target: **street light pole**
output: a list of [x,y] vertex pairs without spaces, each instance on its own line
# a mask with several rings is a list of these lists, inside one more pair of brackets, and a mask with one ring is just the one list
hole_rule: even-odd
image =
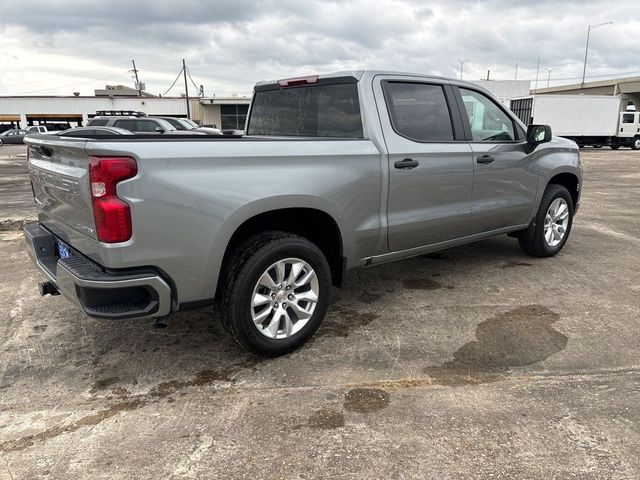
[[546,71],[547,69],[548,75],[547,88],[549,88],[550,80],[550,78],[551,72],[555,70],[557,68],[555,67],[550,69],[549,68],[545,68]]
[[589,46],[590,34],[591,29],[595,29],[600,27],[614,23],[613,20],[609,22],[605,22],[600,24],[593,25],[589,25],[588,28],[586,43],[585,52],[582,81],[580,85],[584,85],[585,82],[588,53]]
[[471,59],[467,59],[460,61],[462,60],[457,59],[458,63],[460,63],[460,80],[462,80],[463,72],[463,68],[464,64],[470,60]]

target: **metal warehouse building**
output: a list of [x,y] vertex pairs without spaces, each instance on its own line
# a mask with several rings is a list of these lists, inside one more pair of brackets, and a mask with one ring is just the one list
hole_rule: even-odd
[[[149,115],[157,115],[183,117],[187,117],[187,106],[185,97],[161,97],[122,95],[99,95],[95,96],[22,96],[0,97],[0,131],[10,128],[23,128],[34,125],[44,125],[56,130],[72,126],[82,126],[100,110],[128,110],[145,112]],[[190,115],[193,120],[202,125],[213,125],[227,129],[243,129],[251,97],[195,97],[189,99]]]

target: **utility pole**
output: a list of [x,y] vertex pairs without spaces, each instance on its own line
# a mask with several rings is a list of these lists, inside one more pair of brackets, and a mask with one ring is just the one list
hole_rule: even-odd
[[550,84],[550,78],[551,72],[555,70],[556,69],[555,67],[550,69],[549,68],[545,68],[546,71],[547,69],[548,75],[547,88],[549,88]]
[[189,99],[188,88],[187,77],[186,64],[184,58],[183,61],[183,71],[185,87],[185,93],[187,112],[187,118],[191,119],[190,118],[190,110]]
[[614,22],[610,21],[599,24],[593,25],[589,25],[588,28],[586,43],[585,54],[584,60],[583,73],[581,85],[583,86],[585,82],[586,70],[589,46],[590,34],[591,29],[595,29],[600,27],[614,23]]
[[531,116],[530,120],[528,124],[530,124],[534,122],[535,116],[536,97],[537,95],[538,83],[540,64],[540,57],[538,57],[537,62],[536,74],[534,91],[533,94],[532,105]]
[[487,76],[486,80],[489,81],[490,79],[490,70],[487,71]]
[[518,68],[518,63],[516,63],[515,66],[515,71],[514,80],[517,80]]
[[462,80],[463,73],[463,69],[464,63],[468,62],[471,59],[467,59],[460,61],[462,60],[457,59],[458,63],[460,63],[460,80]]
[[141,85],[139,81],[138,75],[138,71],[135,64],[135,60],[132,60],[133,70],[135,76],[136,82],[136,88],[138,91],[138,96],[140,97],[142,96],[141,91]]

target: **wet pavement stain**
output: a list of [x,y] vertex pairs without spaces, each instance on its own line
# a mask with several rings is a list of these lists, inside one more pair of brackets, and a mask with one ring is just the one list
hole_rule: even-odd
[[385,294],[380,293],[366,292],[362,292],[357,298],[358,301],[362,303],[371,304],[381,299],[384,295]]
[[527,262],[515,261],[508,261],[500,266],[501,269],[520,267],[527,267],[532,266],[532,264]]
[[333,429],[342,427],[345,425],[344,414],[333,409],[329,408],[323,408],[318,410],[311,415],[308,420],[308,426],[313,429]]
[[338,337],[347,337],[352,330],[362,327],[367,325],[379,317],[377,314],[346,309],[334,309],[334,313],[322,325],[315,337],[329,336]]
[[119,377],[109,377],[97,380],[92,386],[90,390],[90,394],[94,394],[102,390],[105,390],[112,385],[116,384],[119,380]]
[[93,426],[97,425],[103,421],[125,411],[135,410],[146,403],[140,399],[136,399],[117,403],[105,409],[90,415],[83,417],[76,421],[69,424],[58,425],[33,435],[28,435],[15,440],[6,441],[0,445],[0,451],[9,452],[23,450],[33,445],[61,435],[61,434],[74,432],[84,427]]
[[205,370],[198,372],[191,380],[172,380],[160,383],[149,392],[149,395],[156,398],[165,398],[181,389],[194,386],[202,386],[216,382],[231,382],[231,377],[230,372],[223,370]]
[[404,288],[414,290],[436,290],[444,288],[449,289],[456,288],[451,285],[444,285],[437,281],[427,278],[412,278],[410,279],[404,279],[403,284]]
[[348,411],[352,411],[362,413],[366,413],[380,410],[388,406],[390,399],[390,394],[384,390],[373,388],[355,388],[350,390],[345,394],[343,407]]
[[[120,386],[111,387],[111,391],[119,397],[120,401],[94,413],[92,413],[70,423],[58,425],[37,433],[0,443],[0,452],[9,452],[23,450],[33,445],[64,434],[74,432],[84,427],[94,426],[122,412],[135,410],[144,406],[155,403],[187,387],[202,386],[217,382],[232,382],[232,375],[239,370],[255,365],[256,360],[251,359],[244,363],[231,366],[225,369],[217,370],[204,370],[197,373],[190,380],[173,380],[159,383],[146,394],[128,397],[128,391]],[[119,381],[118,377],[109,377],[97,381],[89,392],[93,393],[107,389]]]
[[512,367],[531,365],[545,360],[552,355],[564,349],[569,339],[551,326],[560,318],[558,314],[541,305],[529,305],[517,308],[490,318],[480,323],[476,330],[476,340],[462,346],[453,354],[453,360],[438,366],[425,367],[424,371],[431,377],[434,384],[454,386],[496,382],[510,375]]

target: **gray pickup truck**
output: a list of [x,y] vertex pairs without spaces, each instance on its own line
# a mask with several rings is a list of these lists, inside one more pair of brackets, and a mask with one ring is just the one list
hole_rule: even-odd
[[90,316],[103,319],[148,318],[163,319],[172,312],[213,303],[227,333],[249,351],[263,355],[279,355],[292,351],[311,337],[328,311],[330,285],[340,285],[346,270],[396,260],[504,234],[516,237],[526,253],[541,257],[554,256],[566,244],[579,203],[582,169],[576,144],[551,135],[549,126],[531,125],[527,128],[488,91],[476,85],[439,77],[375,71],[358,71],[257,83],[244,137],[201,136],[170,138],[143,135],[84,138],[28,136],[29,165],[39,222],[25,228],[26,241],[34,261],[48,279],[39,285],[43,294],[63,294]]

